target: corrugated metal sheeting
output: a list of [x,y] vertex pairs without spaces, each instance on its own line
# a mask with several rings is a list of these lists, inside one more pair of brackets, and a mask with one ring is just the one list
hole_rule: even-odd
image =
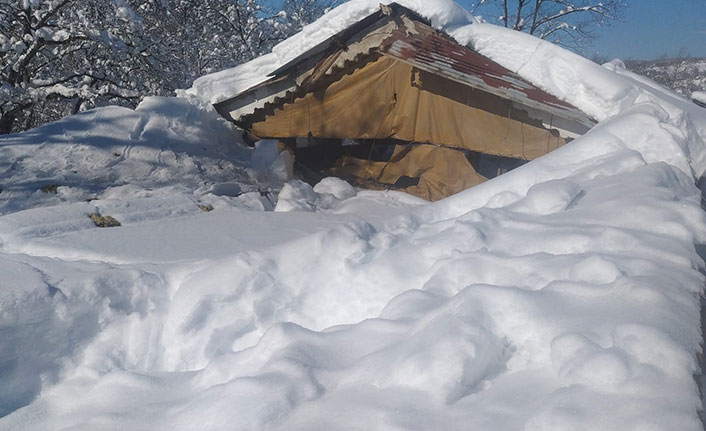
[[[393,3],[387,6],[382,6],[380,11],[362,20],[299,56],[272,73],[273,78],[215,106],[217,110],[227,118],[247,128],[251,116],[264,107],[278,106],[306,93],[313,83],[327,77],[334,79],[383,55],[391,56],[421,69],[517,103],[589,127],[596,122],[578,109],[538,88],[518,75],[467,47],[459,44],[447,35],[432,28],[428,22],[410,10]],[[333,79],[323,79],[330,83]]]

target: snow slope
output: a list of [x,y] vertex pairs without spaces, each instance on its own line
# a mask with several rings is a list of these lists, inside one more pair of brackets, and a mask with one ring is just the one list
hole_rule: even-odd
[[[455,13],[436,22],[497,61],[602,120],[598,126],[572,143],[505,175],[431,205],[402,194],[358,191],[332,178],[312,188],[294,180],[283,187],[273,212],[257,191],[282,176],[282,160],[264,143],[254,153],[222,144],[238,136],[190,99],[155,99],[134,112],[109,109],[89,112],[33,131],[0,139],[0,150],[9,164],[1,173],[0,260],[0,388],[0,429],[143,430],[359,429],[590,430],[701,430],[697,354],[700,350],[699,300],[704,284],[704,263],[694,246],[706,243],[706,218],[695,182],[705,171],[706,111],[622,68],[618,60],[602,67],[535,39],[484,24],[457,26]],[[96,210],[120,219],[122,227],[98,229],[87,216]],[[351,1],[315,26],[371,6],[372,2]],[[108,166],[114,150],[127,147],[145,152]],[[415,10],[432,17],[448,2],[420,2]],[[35,191],[46,179],[61,184],[56,195]],[[140,122],[153,125],[152,134],[130,133]],[[197,205],[213,205],[214,211],[204,212]]]

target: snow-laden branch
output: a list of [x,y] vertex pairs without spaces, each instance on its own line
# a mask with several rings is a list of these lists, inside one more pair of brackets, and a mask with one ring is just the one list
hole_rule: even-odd
[[569,15],[581,13],[585,12],[589,12],[601,15],[606,18],[615,18],[611,14],[609,9],[605,7],[601,2],[596,5],[578,7],[566,6],[568,7],[554,14],[537,20],[536,24],[533,29],[535,29],[547,23],[561,19]]
[[626,0],[606,0],[602,1],[592,0],[486,0],[473,7],[480,12],[490,12],[485,16],[498,16],[494,13],[500,13],[499,22],[503,25],[519,31],[524,31],[542,38],[550,38],[554,41],[560,41],[563,45],[571,47],[580,47],[594,37],[594,30],[600,26],[620,18],[626,7]]

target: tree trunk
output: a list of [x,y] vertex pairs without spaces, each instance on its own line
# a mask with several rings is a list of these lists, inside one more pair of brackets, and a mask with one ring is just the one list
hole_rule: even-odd
[[0,117],[0,135],[8,134],[12,132],[12,129],[16,119],[16,114],[12,112],[5,114]]
[[504,6],[504,25],[507,29],[509,20],[508,13],[508,0],[504,0],[503,4]]
[[84,100],[82,100],[84,99],[79,97],[74,104],[74,105],[72,109],[72,114],[77,114],[80,110],[82,104]]

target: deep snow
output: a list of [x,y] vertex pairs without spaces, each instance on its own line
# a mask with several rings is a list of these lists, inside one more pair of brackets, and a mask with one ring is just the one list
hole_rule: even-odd
[[[602,121],[583,137],[512,172],[432,205],[400,193],[359,191],[336,179],[327,179],[313,188],[295,180],[269,195],[263,189],[278,189],[288,175],[288,159],[263,142],[254,152],[232,145],[239,136],[192,94],[212,99],[205,89],[262,77],[280,57],[256,61],[231,72],[203,78],[184,99],[149,99],[135,111],[110,108],[88,112],[20,135],[0,138],[0,268],[0,388],[0,429],[224,429],[700,430],[700,402],[696,379],[700,347],[699,300],[704,285],[704,264],[694,245],[706,243],[706,219],[695,182],[706,170],[706,111],[611,62],[603,67],[525,35],[478,23],[447,1],[408,2],[404,4],[431,18],[436,26]],[[278,50],[290,55],[316,41],[318,28],[339,29],[373,10],[379,2],[355,0],[341,6]],[[93,212],[115,216],[123,226],[99,230],[87,216]],[[56,195],[37,190],[47,184],[60,184]]]

